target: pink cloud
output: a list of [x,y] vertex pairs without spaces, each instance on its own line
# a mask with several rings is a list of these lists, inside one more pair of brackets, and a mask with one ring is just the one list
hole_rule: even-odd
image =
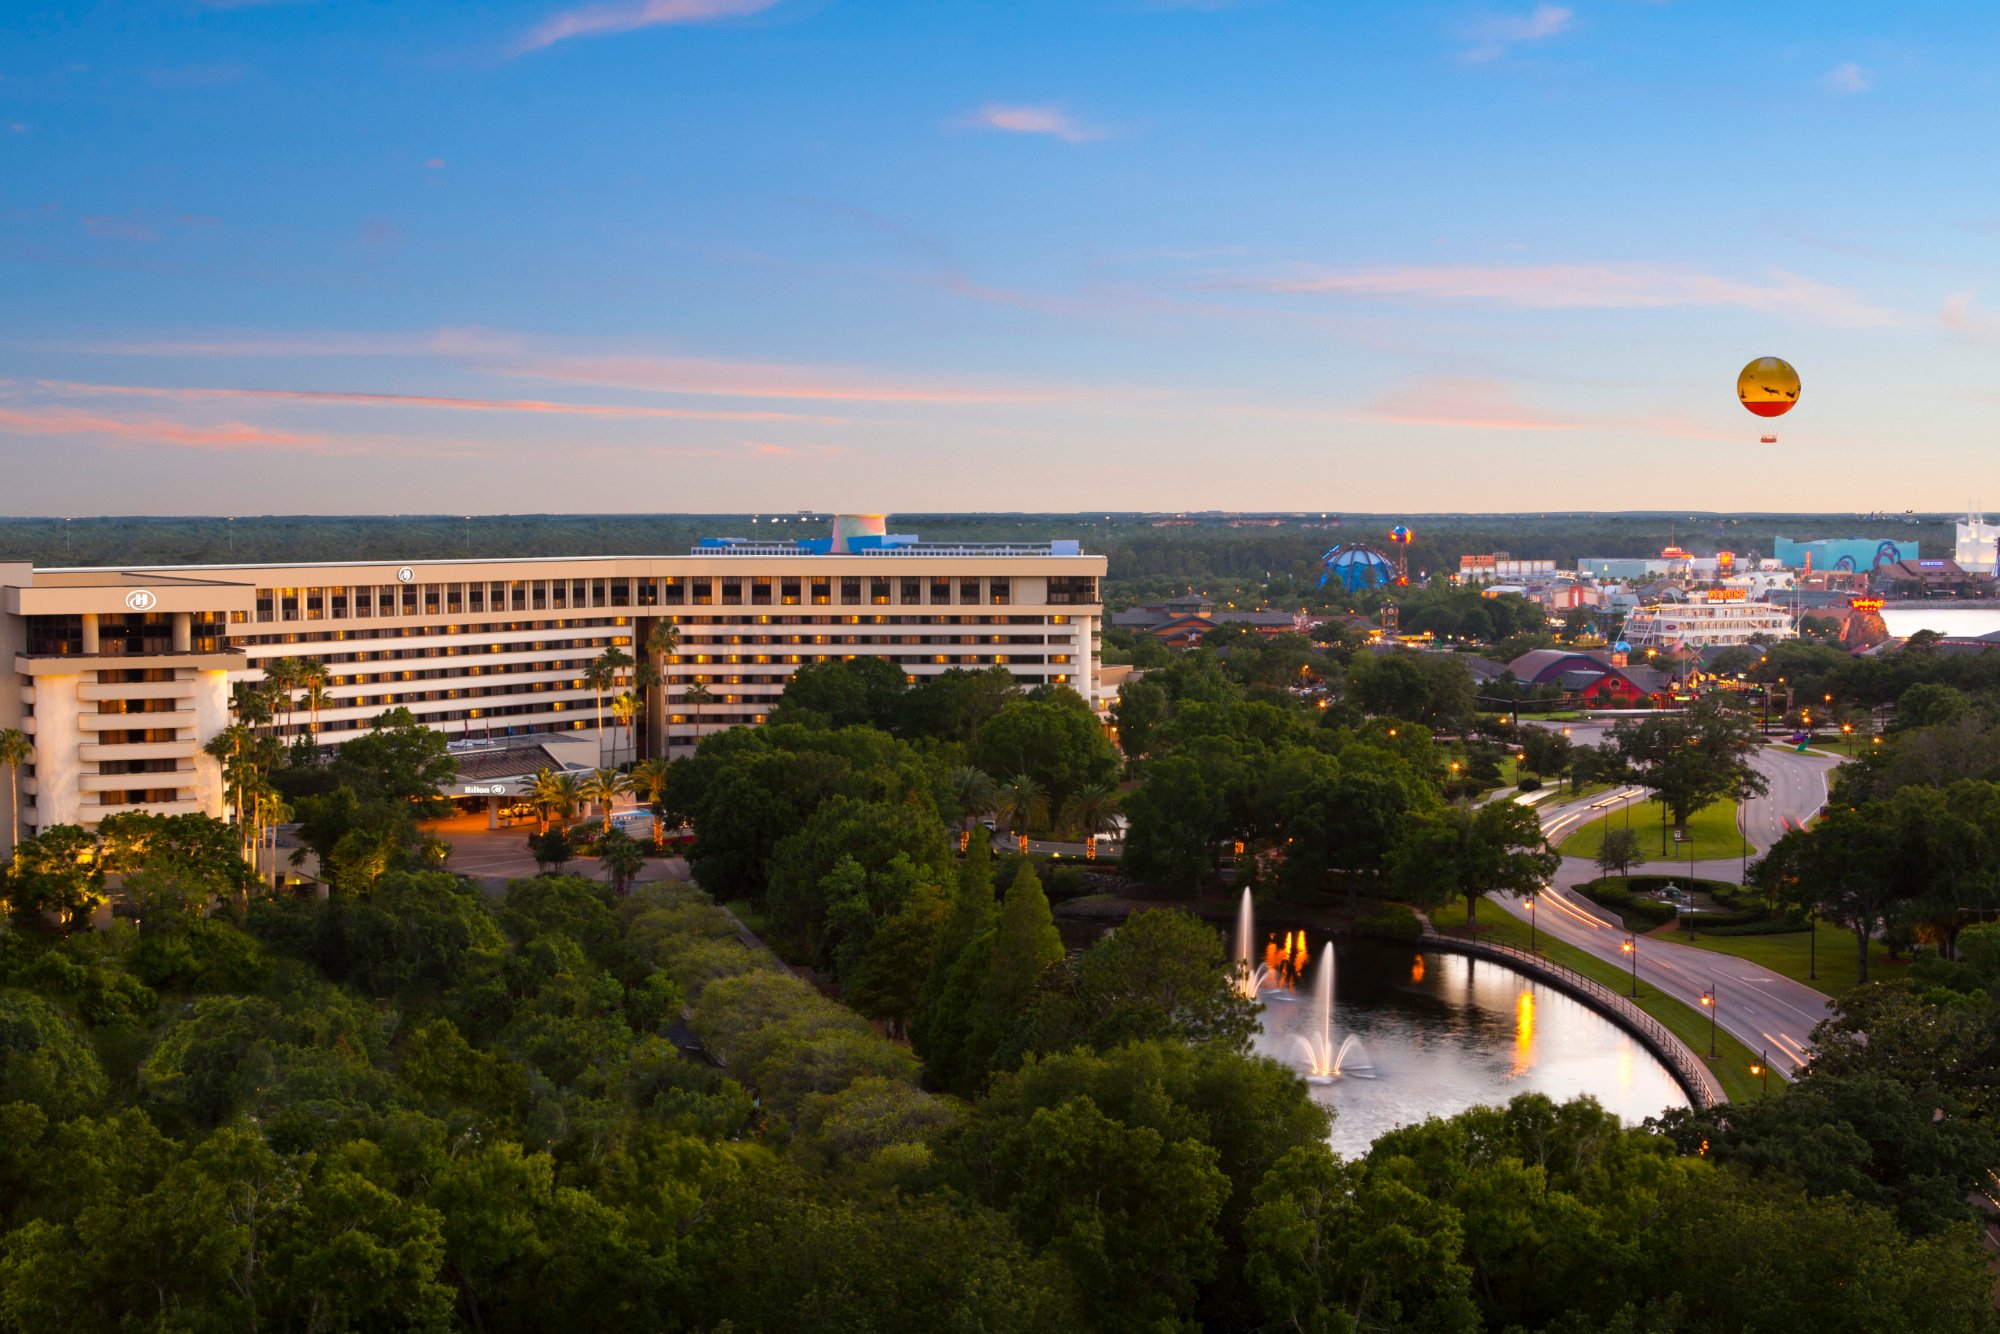
[[1691,307],[1734,308],[1852,326],[1881,326],[1907,323],[1903,317],[1870,305],[1852,293],[1777,270],[1763,283],[1726,278],[1681,265],[1638,263],[1563,263],[1515,266],[1385,266],[1334,270],[1306,269],[1285,277],[1222,281],[1212,285],[1287,294],[1315,294],[1363,299],[1482,303],[1526,309],[1618,309]]
[[1012,133],[1044,135],[1074,144],[1086,142],[1103,137],[1103,132],[1080,124],[1061,109],[1051,106],[1016,105],[989,103],[969,117],[967,123],[977,127]]
[[826,458],[844,457],[848,452],[844,446],[818,444],[794,446],[762,441],[743,441],[739,447],[742,451],[761,457],[789,459]]
[[1363,404],[1356,414],[1362,420],[1386,424],[1436,426],[1464,429],[1516,431],[1575,431],[1593,428],[1597,423],[1566,415],[1538,410],[1520,403],[1509,386],[1491,379],[1427,376],[1404,381]]
[[107,416],[70,408],[0,409],[0,431],[17,434],[64,437],[95,436],[124,443],[173,445],[185,448],[225,451],[254,448],[276,448],[317,452],[337,452],[325,437],[267,430],[238,423],[199,426],[159,419],[143,420]]
[[521,354],[527,342],[516,334],[473,327],[386,334],[311,333],[198,340],[146,340],[83,345],[75,350],[102,354],[159,357],[357,357],[431,355],[451,357],[508,356]]
[[445,160],[439,157],[432,157],[424,160],[423,164],[427,169],[436,170],[442,170],[447,164]]
[[529,32],[514,48],[517,55],[541,49],[571,38],[627,32],[655,26],[694,24],[755,14],[772,7],[779,0],[628,0],[624,3],[595,4],[558,12]]
[[601,404],[582,404],[530,399],[496,399],[337,391],[218,388],[180,388],[37,381],[37,387],[62,394],[147,397],[187,401],[226,400],[270,400],[339,405],[428,408],[467,411],[543,414],[609,418],[838,423],[842,418],[772,411],[691,409]]
[[881,381],[868,376],[809,367],[690,358],[646,356],[581,357],[573,356],[501,367],[501,373],[528,378],[666,393],[722,397],[922,403],[1010,403],[1048,401],[1073,394],[974,384]]

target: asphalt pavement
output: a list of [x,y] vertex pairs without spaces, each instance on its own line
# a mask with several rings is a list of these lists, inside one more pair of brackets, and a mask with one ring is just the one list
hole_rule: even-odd
[[[1503,908],[1523,920],[1536,913],[1538,930],[1629,970],[1635,958],[1639,980],[1702,1011],[1702,996],[1713,989],[1715,1024],[1754,1049],[1766,1052],[1772,1068],[1788,1076],[1806,1061],[1811,1030],[1829,1014],[1830,997],[1748,960],[1641,935],[1633,936],[1572,889],[1600,872],[1586,859],[1566,857],[1533,911],[1513,896],[1494,896]],[[1756,855],[1825,805],[1828,777],[1838,758],[1768,746],[1751,759],[1769,783],[1770,793],[1751,802],[1743,820]],[[1647,796],[1643,787],[1621,787],[1583,800],[1548,807],[1541,812],[1545,832],[1553,845],[1587,822]],[[1740,880],[1741,858],[1693,862],[1695,876],[1734,882]],[[1661,860],[1633,868],[1640,874],[1687,875],[1689,862]],[[1586,741],[1581,731],[1602,732],[1603,724],[1571,724],[1573,740]],[[1622,948],[1629,938],[1635,946],[1631,955]]]

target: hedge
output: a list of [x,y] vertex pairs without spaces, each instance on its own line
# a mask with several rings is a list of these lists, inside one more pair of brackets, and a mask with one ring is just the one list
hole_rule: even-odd
[[1375,912],[1356,921],[1354,929],[1364,934],[1402,940],[1417,940],[1423,935],[1422,925],[1414,911],[1405,905],[1392,903],[1384,905]]
[[[1577,891],[1594,903],[1616,912],[1629,930],[1635,921],[1648,930],[1674,920],[1678,913],[1677,907],[1640,898],[1629,888],[1614,878],[1601,878],[1577,886]],[[1644,877],[1650,880],[1664,880],[1658,877]]]
[[1727,923],[1717,926],[1704,922],[1699,925],[1699,933],[1721,936],[1748,936],[1802,933],[1808,929],[1808,925],[1802,918],[1768,918],[1738,923]]

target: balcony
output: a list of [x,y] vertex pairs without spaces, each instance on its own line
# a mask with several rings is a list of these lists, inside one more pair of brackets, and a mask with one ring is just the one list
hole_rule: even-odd
[[195,697],[200,683],[195,679],[157,682],[110,683],[87,683],[78,685],[78,697],[85,701],[176,699]]
[[191,709],[155,712],[115,713],[83,713],[78,715],[78,723],[81,729],[88,732],[100,731],[175,728],[194,728],[196,721],[195,711]]
[[86,793],[119,792],[135,789],[164,788],[170,787],[179,790],[193,786],[195,771],[192,764],[172,771],[116,774],[84,773],[78,776],[79,790]]
[[181,741],[139,743],[117,743],[83,742],[78,747],[79,758],[86,762],[106,762],[174,759],[193,759],[199,751],[199,743],[190,739]]

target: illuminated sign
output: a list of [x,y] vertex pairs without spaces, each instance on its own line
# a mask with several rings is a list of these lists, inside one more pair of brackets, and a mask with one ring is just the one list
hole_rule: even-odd
[[412,567],[402,567],[397,570],[396,575],[399,582],[408,583],[413,581],[415,577],[415,573]]
[[1947,564],[1944,560],[1921,560],[1916,562],[1919,568],[1930,569],[1934,568],[1941,569]]
[[157,605],[156,595],[150,591],[142,589],[130,591],[124,598],[124,605],[129,609],[136,612],[148,612]]
[[1746,590],[1738,588],[1715,588],[1706,590],[1706,601],[1710,603],[1719,603],[1742,602],[1746,600],[1747,596]]
[[492,796],[505,795],[507,791],[505,784],[466,784],[461,787],[461,795],[476,796]]
[[1693,554],[1677,546],[1670,546],[1663,549],[1661,553],[1661,559],[1668,560],[1691,560]]
[[1873,613],[1881,611],[1885,604],[1882,598],[1856,598],[1850,600],[1850,608],[1856,612]]
[[1717,554],[1718,568],[1725,570],[1733,569],[1735,560],[1734,552],[1723,551]]

